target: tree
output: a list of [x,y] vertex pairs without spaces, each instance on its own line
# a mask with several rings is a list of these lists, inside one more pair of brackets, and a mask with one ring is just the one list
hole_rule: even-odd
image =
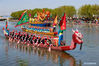
[[[30,13],[32,18],[35,14],[35,13],[40,12],[44,12],[41,10],[49,11],[51,14],[53,19],[54,17],[55,19],[56,14],[58,17],[61,17],[64,12],[66,13],[66,16],[70,16],[68,17],[75,15],[76,14],[76,10],[75,7],[71,6],[62,6],[54,9],[44,8],[43,9],[37,8],[31,10],[30,8],[27,13],[28,13],[28,16]],[[12,11],[11,15],[13,18],[17,18],[18,19],[21,15],[24,10],[21,11],[13,12]]]
[[79,16],[90,18],[90,19],[93,18],[93,15],[99,15],[99,5],[85,5],[81,7],[80,7],[78,11]]

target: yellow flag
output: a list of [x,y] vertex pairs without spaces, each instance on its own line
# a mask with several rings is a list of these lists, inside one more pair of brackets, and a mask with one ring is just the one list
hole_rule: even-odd
[[57,16],[56,16],[53,23],[53,26],[56,26],[57,22]]

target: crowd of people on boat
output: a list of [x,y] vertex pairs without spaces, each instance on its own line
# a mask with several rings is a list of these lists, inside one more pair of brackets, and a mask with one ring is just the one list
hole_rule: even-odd
[[[9,33],[9,41],[17,41],[17,43],[30,44],[32,45],[33,44],[37,45],[42,44],[49,46],[52,45],[52,41],[51,38],[47,37],[43,37],[31,34],[23,32],[15,32],[13,31]],[[54,46],[54,45],[53,44],[53,46]]]
[[[24,44],[33,45],[38,45],[42,44],[48,46],[53,46],[51,45],[56,46],[58,46],[56,44],[52,42],[53,38],[52,36],[52,38],[48,36],[42,36],[42,37],[39,35],[30,34],[25,32],[22,32],[18,31],[20,32],[15,31],[9,32],[8,38],[9,36],[9,41],[17,41],[15,42]],[[65,45],[64,42],[61,42],[61,46],[64,45]],[[58,42],[57,41],[57,43],[58,43]]]

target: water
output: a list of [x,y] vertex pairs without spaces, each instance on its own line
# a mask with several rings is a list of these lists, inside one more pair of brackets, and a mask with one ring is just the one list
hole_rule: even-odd
[[[41,66],[39,65],[44,66],[99,66],[99,50],[98,52],[99,44],[99,27],[97,26],[92,26],[76,25],[68,25],[67,30],[63,33],[67,35],[64,36],[64,40],[65,39],[67,44],[69,45],[71,41],[72,29],[73,27],[74,29],[78,28],[79,30],[84,36],[83,41],[84,39],[83,47],[81,51],[79,49],[80,46],[78,44],[77,47],[75,50],[65,52],[53,51],[50,52],[46,49],[38,48],[34,48],[23,45],[17,44],[14,42],[10,42],[6,39],[5,38],[3,34],[2,28],[5,26],[5,22],[0,22],[0,66]],[[16,29],[20,31],[22,29],[18,28],[14,28],[15,22],[9,22],[9,29],[11,30],[15,29],[16,31]]]

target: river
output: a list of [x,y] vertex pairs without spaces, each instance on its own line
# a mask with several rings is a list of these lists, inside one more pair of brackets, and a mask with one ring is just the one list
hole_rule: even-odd
[[[74,29],[78,28],[79,31],[84,35],[83,40],[84,41],[83,45],[82,50],[78,50],[81,48],[79,47],[81,46],[77,45],[77,48],[74,50],[63,52],[56,51],[52,50],[50,53],[47,49],[39,48],[34,48],[30,47],[15,43],[16,42],[9,42],[6,38],[5,40],[5,35],[4,37],[2,29],[5,25],[5,22],[1,21],[0,24],[0,66],[41,66],[39,65],[44,66],[99,66],[99,26],[95,26],[81,25],[67,25],[67,28],[65,32],[64,30],[64,39],[65,39],[67,44],[70,45],[70,44],[72,37],[72,28]],[[8,25],[10,30],[16,30],[20,31],[21,30],[20,27],[16,28],[14,28],[15,22],[9,22]]]

